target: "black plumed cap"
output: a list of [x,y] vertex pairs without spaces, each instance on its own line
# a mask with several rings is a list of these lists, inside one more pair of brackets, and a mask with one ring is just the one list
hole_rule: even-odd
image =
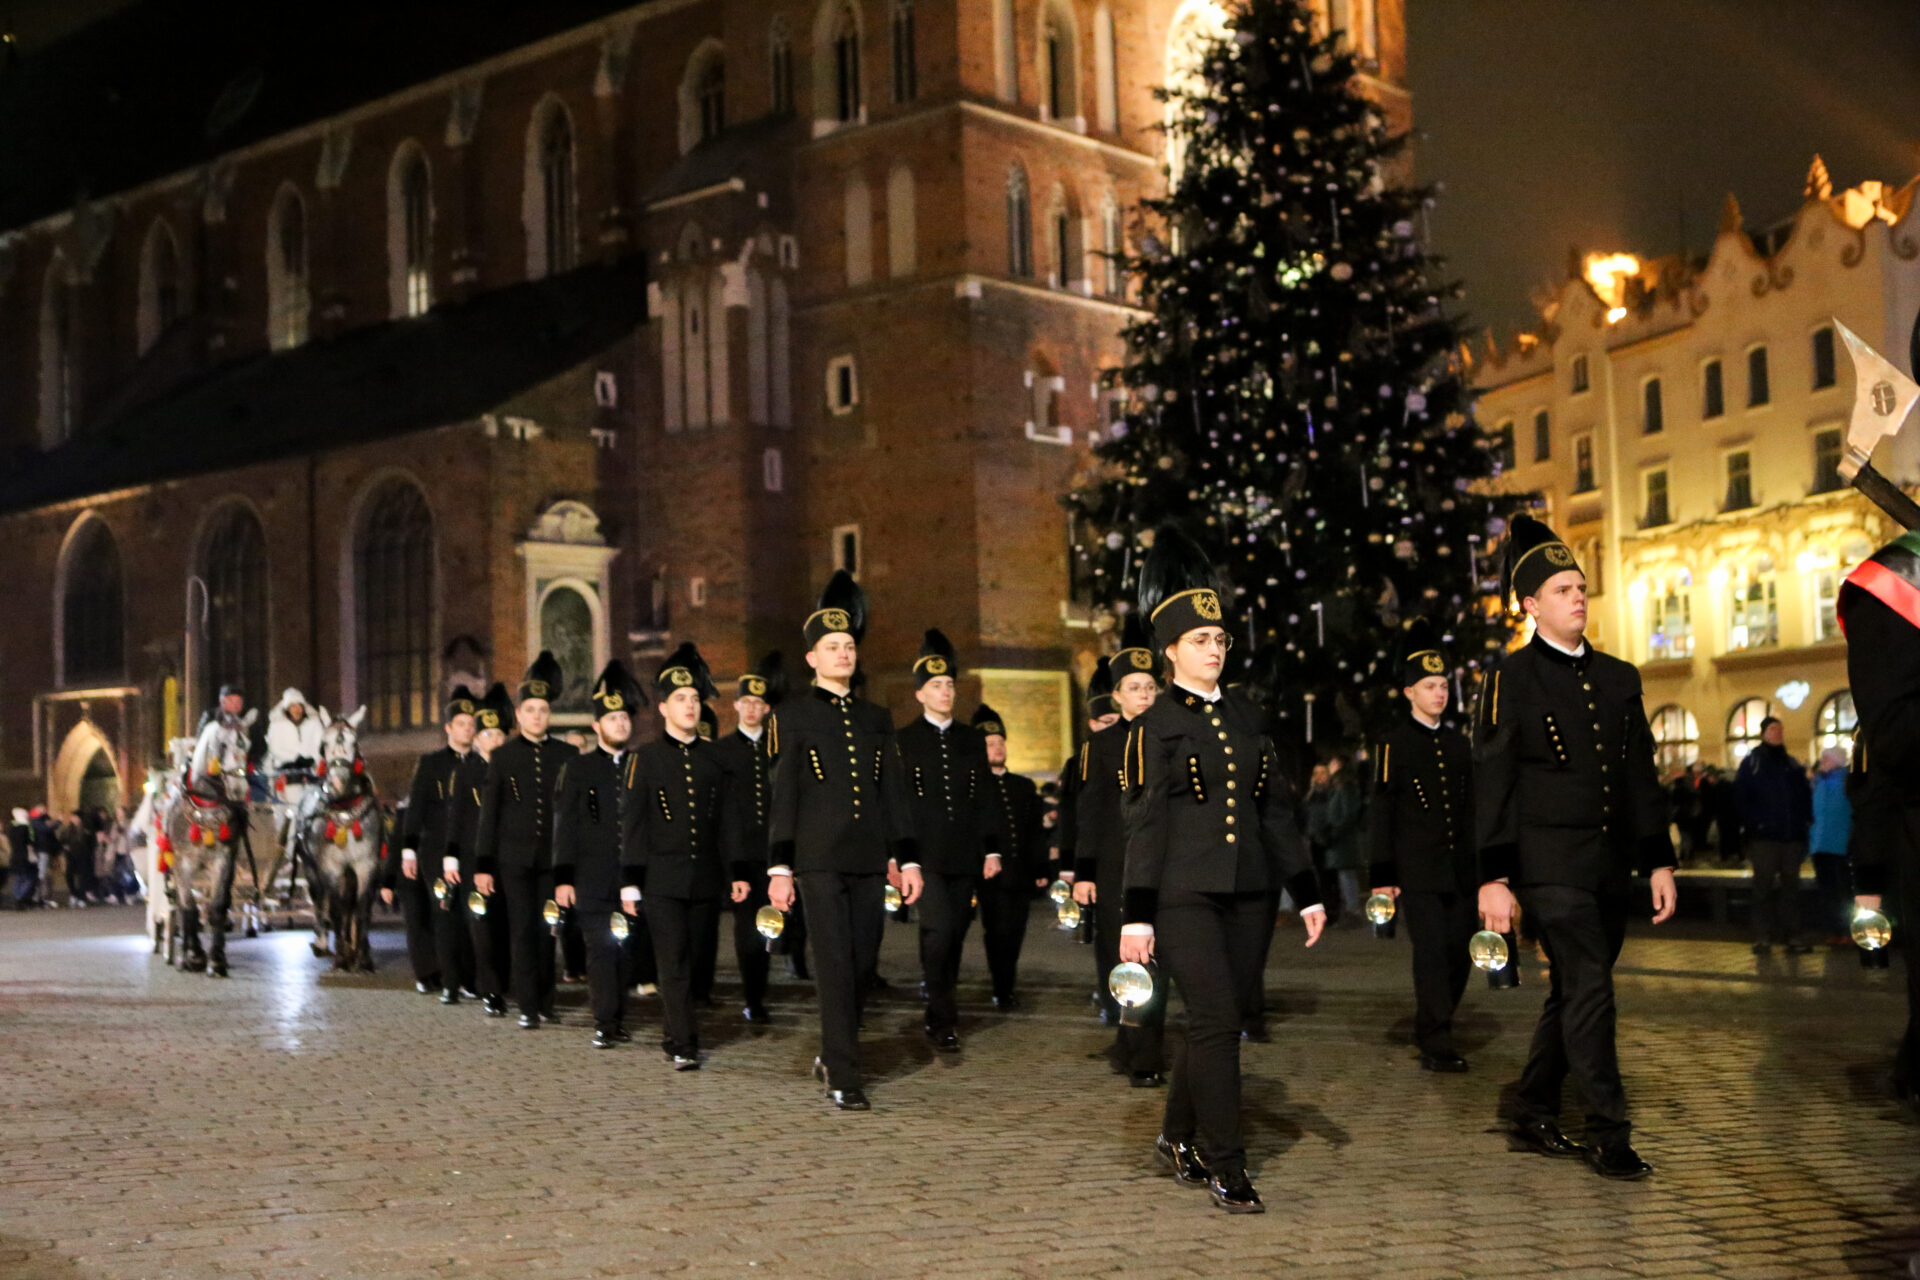
[[1155,532],[1153,542],[1142,565],[1138,594],[1138,607],[1150,623],[1156,643],[1164,650],[1188,632],[1204,627],[1225,626],[1224,614],[1213,566],[1203,550],[1176,526],[1164,524]]
[[1407,621],[1398,636],[1394,668],[1401,687],[1409,687],[1428,677],[1447,675],[1451,665],[1436,630],[1427,619],[1417,617]]
[[692,642],[684,642],[663,664],[655,678],[655,687],[658,694],[665,697],[682,688],[694,688],[702,702],[718,694],[706,662]]
[[513,721],[514,703],[504,683],[495,681],[480,700],[476,712],[476,720],[481,730],[495,729],[505,731]]
[[916,688],[922,687],[932,679],[941,676],[957,679],[960,672],[954,647],[939,629],[929,629],[924,634],[919,654],[912,667]]
[[1571,549],[1546,524],[1523,514],[1514,516],[1510,522],[1505,546],[1504,581],[1514,600],[1521,601],[1535,595],[1546,581],[1559,572],[1580,569]]
[[1142,673],[1148,674],[1157,682],[1161,681],[1163,661],[1160,650],[1154,643],[1152,631],[1138,609],[1128,611],[1122,628],[1121,647],[1105,663],[1111,683],[1115,688],[1126,676]]
[[868,607],[865,591],[845,569],[836,571],[820,597],[817,607],[808,617],[803,627],[803,632],[810,649],[828,634],[847,633],[857,642],[863,638],[868,622]]
[[517,694],[516,703],[534,699],[552,701],[561,695],[564,685],[564,676],[561,666],[550,651],[542,650],[526,670]]
[[983,735],[1007,737],[1004,719],[987,704],[982,703],[976,710],[971,718],[970,724]]
[[642,695],[637,683],[623,662],[615,658],[602,672],[590,696],[594,718],[617,712],[627,712],[630,716],[642,702]]
[[443,724],[449,723],[460,715],[476,715],[478,708],[478,702],[471,690],[464,684],[458,684],[450,692],[444,709]]
[[762,658],[755,668],[738,678],[736,698],[758,697],[772,706],[777,705],[786,692],[786,680],[782,655],[779,651],[772,651]]

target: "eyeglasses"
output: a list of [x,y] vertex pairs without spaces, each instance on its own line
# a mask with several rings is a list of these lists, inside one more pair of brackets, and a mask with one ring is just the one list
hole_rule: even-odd
[[1181,637],[1181,643],[1203,650],[1218,649],[1224,653],[1233,647],[1233,636],[1223,632],[1217,635],[1195,632]]

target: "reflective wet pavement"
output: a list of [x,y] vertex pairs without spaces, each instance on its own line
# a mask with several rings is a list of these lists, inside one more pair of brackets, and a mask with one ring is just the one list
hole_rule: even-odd
[[563,988],[565,1024],[532,1034],[414,994],[391,926],[378,935],[381,971],[365,977],[329,973],[296,931],[233,943],[230,980],[174,973],[148,955],[133,908],[0,915],[0,1278],[295,1276],[1081,1277],[1890,1276],[1920,1251],[1920,1134],[1877,1090],[1902,1015],[1897,973],[1863,974],[1850,951],[1758,963],[1730,933],[1635,934],[1621,963],[1622,1055],[1651,1181],[1611,1185],[1576,1165],[1509,1153],[1493,1119],[1500,1086],[1517,1076],[1543,987],[1469,992],[1463,1025],[1471,1075],[1437,1077],[1414,1069],[1405,945],[1342,929],[1309,954],[1296,928],[1275,941],[1273,1042],[1247,1046],[1250,1153],[1269,1213],[1231,1220],[1160,1173],[1151,1154],[1162,1094],[1128,1089],[1097,1056],[1107,1038],[1086,1013],[1092,954],[1034,919],[1022,1013],[991,1012],[976,933],[967,958],[962,1056],[936,1059],[920,1037],[911,988],[913,930],[889,925],[882,967],[897,983],[867,1018],[872,1114],[834,1114],[806,1075],[815,1033],[805,984],[780,984],[775,1027],[753,1036],[738,1020],[723,941],[721,1007],[706,1016],[707,1068],[676,1075],[655,1051],[657,1009],[643,1001],[636,1045],[610,1054],[589,1049],[583,988]]

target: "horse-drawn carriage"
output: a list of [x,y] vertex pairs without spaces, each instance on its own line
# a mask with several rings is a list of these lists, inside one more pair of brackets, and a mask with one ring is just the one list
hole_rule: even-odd
[[[377,791],[357,747],[357,730],[365,711],[335,721],[321,708],[321,753],[311,772],[288,770],[257,780],[248,759],[248,722],[226,717],[210,718],[196,739],[176,739],[170,746],[170,768],[158,774],[135,819],[135,830],[147,836],[149,897],[148,920],[156,951],[178,968],[223,976],[227,973],[226,938],[237,905],[248,938],[280,919],[289,924],[310,911],[315,931],[314,955],[334,955],[336,969],[373,969],[368,930],[388,833]],[[203,950],[200,932],[204,907],[212,948]]]

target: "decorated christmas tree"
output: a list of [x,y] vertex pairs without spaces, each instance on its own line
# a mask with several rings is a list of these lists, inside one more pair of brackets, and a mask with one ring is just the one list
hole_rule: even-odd
[[1510,620],[1497,606],[1496,508],[1481,482],[1497,473],[1499,451],[1472,419],[1458,322],[1447,306],[1458,294],[1424,246],[1431,191],[1395,180],[1407,139],[1390,134],[1380,108],[1357,91],[1354,62],[1336,35],[1316,37],[1308,8],[1297,0],[1241,0],[1228,6],[1225,32],[1196,38],[1188,80],[1165,89],[1172,168],[1167,196],[1143,203],[1128,266],[1148,313],[1126,329],[1125,408],[1068,501],[1080,517],[1076,551],[1099,599],[1117,615],[1131,609],[1140,560],[1158,525],[1176,523],[1204,547],[1221,573],[1242,668],[1271,701],[1282,734],[1321,741],[1361,735],[1367,713],[1389,695],[1393,635],[1408,617],[1428,617],[1462,666],[1461,687],[1509,639]]

